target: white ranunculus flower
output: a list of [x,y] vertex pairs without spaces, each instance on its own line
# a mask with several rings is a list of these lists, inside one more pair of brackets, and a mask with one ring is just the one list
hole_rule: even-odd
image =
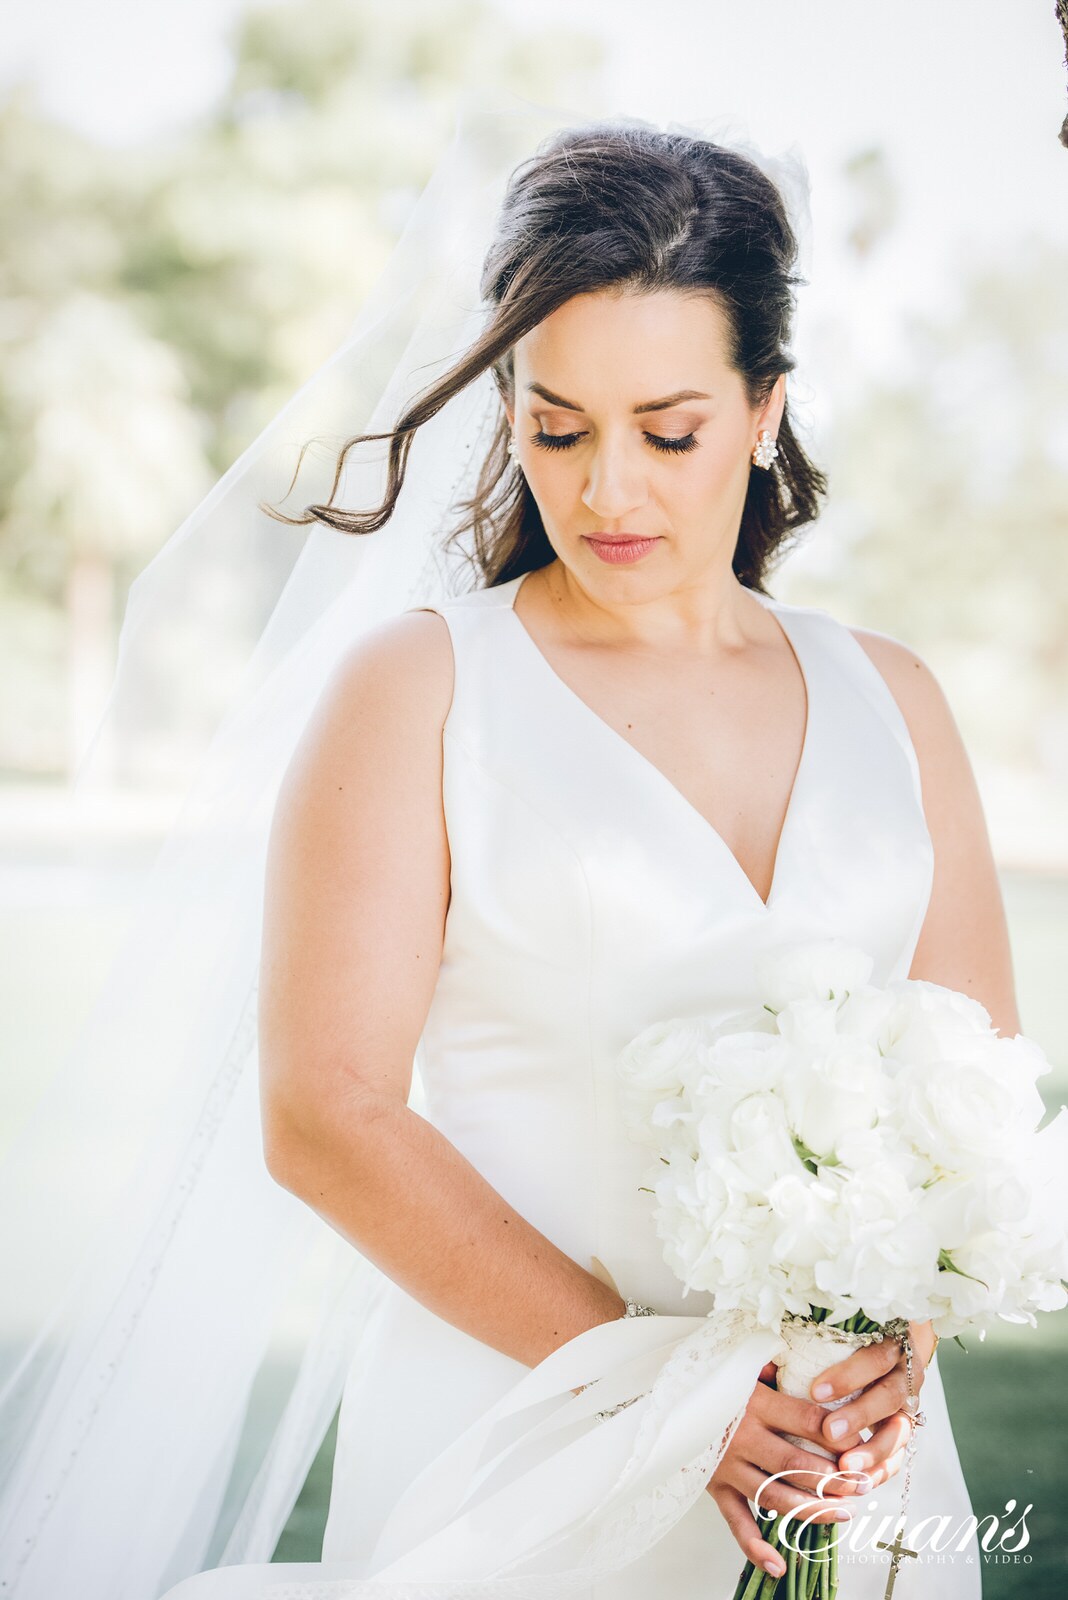
[[762,999],[776,1013],[794,1000],[835,998],[840,1003],[847,994],[867,984],[873,969],[873,959],[865,950],[844,939],[832,937],[788,942],[761,952],[755,960],[757,983]]
[[983,1044],[990,1035],[991,1021],[989,1013],[978,1000],[959,991],[924,980],[914,979],[897,979],[886,985],[887,992],[898,999],[898,1008],[893,1020],[897,1033],[892,1054],[908,1059],[935,1062],[964,1054]]
[[677,1017],[653,1023],[628,1043],[617,1058],[617,1071],[624,1090],[622,1120],[627,1135],[636,1142],[655,1146],[661,1137],[660,1128],[666,1124],[655,1119],[669,1116],[669,1112],[660,1108],[670,1105],[680,1112],[685,1109],[683,1095],[686,1076],[692,1069],[707,1032],[707,1023],[701,1017]]
[[716,1039],[703,1047],[688,1086],[697,1103],[702,1103],[720,1091],[725,1091],[728,1100],[761,1090],[773,1088],[781,1081],[784,1069],[783,1043],[774,1029],[774,1020],[769,1018],[771,1025],[768,1031],[742,1030]]
[[618,1069],[621,1077],[635,1093],[665,1093],[681,1088],[695,1057],[707,1036],[707,1025],[701,1018],[678,1017],[653,1023],[628,1043],[618,1057]]

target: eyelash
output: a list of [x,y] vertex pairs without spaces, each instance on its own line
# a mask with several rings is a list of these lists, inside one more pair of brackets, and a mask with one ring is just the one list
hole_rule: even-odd
[[[699,446],[694,433],[670,439],[646,433],[644,436],[654,448],[661,453],[672,454],[686,453]],[[582,437],[582,433],[576,433],[561,435],[552,435],[539,431],[531,436],[531,442],[540,447],[549,450],[561,450],[569,448]]]

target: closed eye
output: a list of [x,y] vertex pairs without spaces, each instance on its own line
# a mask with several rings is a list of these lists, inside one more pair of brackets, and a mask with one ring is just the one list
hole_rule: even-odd
[[[694,432],[687,435],[676,437],[667,437],[644,433],[644,438],[660,453],[685,453],[699,446]],[[552,451],[568,449],[585,436],[582,432],[557,435],[546,434],[543,430],[531,435],[531,442],[541,448]]]

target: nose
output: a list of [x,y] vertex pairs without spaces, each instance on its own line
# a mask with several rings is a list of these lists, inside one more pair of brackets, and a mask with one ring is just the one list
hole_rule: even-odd
[[583,503],[599,518],[606,522],[621,518],[645,504],[647,491],[643,465],[626,441],[601,438],[587,458],[589,462],[587,481],[582,494]]

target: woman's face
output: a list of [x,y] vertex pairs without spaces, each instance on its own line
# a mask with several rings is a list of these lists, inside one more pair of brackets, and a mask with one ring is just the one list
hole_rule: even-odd
[[[515,404],[509,416],[515,432],[517,456],[555,552],[580,581],[602,589],[607,577],[627,590],[672,587],[714,569],[729,571],[749,480],[752,450],[763,427],[776,436],[785,398],[785,376],[778,379],[766,404],[754,412],[747,402],[741,377],[725,362],[723,314],[712,298],[669,291],[613,293],[600,291],[573,297],[517,342],[514,350]],[[652,543],[613,545],[596,538],[627,534]]]

